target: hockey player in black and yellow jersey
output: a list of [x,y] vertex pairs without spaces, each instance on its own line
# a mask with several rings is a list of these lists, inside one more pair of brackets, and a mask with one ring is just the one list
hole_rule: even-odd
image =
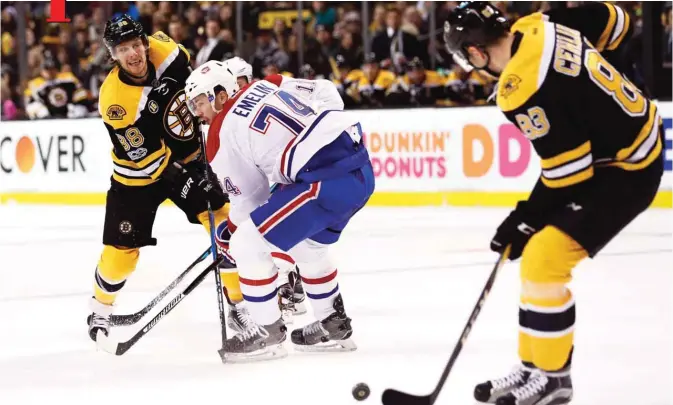
[[[208,227],[207,201],[210,201],[217,223],[226,220],[228,213],[227,196],[217,182],[209,183],[205,178],[205,171],[210,169],[200,156],[201,141],[197,126],[187,107],[184,89],[185,81],[191,72],[188,52],[160,31],[148,38],[139,23],[125,15],[107,22],[104,32],[105,43],[116,64],[100,88],[99,109],[113,145],[111,156],[113,163],[111,186],[107,194],[103,241],[104,247],[95,272],[94,295],[91,301],[92,314],[89,318],[89,335],[95,341],[100,333],[107,335],[112,307],[117,295],[136,266],[141,246],[156,245],[152,230],[157,209],[164,200],[170,199],[184,212],[190,222]],[[237,273],[222,272],[223,283],[227,290],[230,304],[242,300]]]
[[371,53],[365,56],[362,70],[358,69],[352,70],[347,76],[343,83],[346,95],[356,102],[354,104],[365,107],[380,107],[384,105],[386,96],[396,79],[395,73],[381,68],[376,60],[374,53]]
[[388,101],[386,104],[404,106],[427,106],[436,105],[439,100],[445,99],[447,95],[446,78],[442,76],[436,71],[426,70],[421,60],[415,56],[406,66],[406,72],[402,77],[398,77],[392,86],[387,97]]
[[485,105],[492,92],[493,86],[493,81],[481,73],[476,70],[466,71],[456,64],[447,77],[446,80],[447,98],[440,104],[451,106]]
[[24,92],[24,96],[27,116],[31,119],[58,118],[80,118],[88,115],[91,102],[88,91],[81,86],[78,79],[70,72],[62,72],[59,61],[49,52],[45,52],[44,58],[42,63],[40,76],[29,81]]
[[570,373],[575,322],[575,303],[567,284],[571,279],[573,268],[583,259],[594,256],[628,224],[651,204],[657,192],[663,171],[662,146],[663,133],[657,107],[604,58],[593,44],[610,51],[617,51],[628,29],[627,15],[610,5],[606,20],[593,19],[593,24],[604,24],[583,36],[581,32],[536,16],[522,18],[511,27],[499,11],[487,2],[466,2],[450,14],[444,28],[447,49],[465,66],[481,69],[499,77],[496,102],[508,119],[518,126],[540,156],[542,172],[527,201],[522,201],[498,228],[491,242],[491,249],[500,252],[511,245],[510,259],[521,257],[521,288],[519,322],[519,356],[523,364],[507,377],[479,384],[475,389],[475,399],[503,405],[568,404],[573,395]]

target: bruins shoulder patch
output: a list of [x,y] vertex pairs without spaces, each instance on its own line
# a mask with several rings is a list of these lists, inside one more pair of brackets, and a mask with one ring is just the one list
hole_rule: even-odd
[[500,90],[497,96],[501,97],[506,98],[518,89],[521,82],[521,78],[516,75],[512,74],[504,78],[502,82],[499,87],[500,87]]
[[122,120],[123,118],[127,113],[124,108],[120,105],[116,104],[113,104],[108,107],[106,114],[110,120]]
[[156,33],[152,35],[152,37],[160,41],[165,42],[170,42],[171,40],[169,37],[162,32],[156,32]]

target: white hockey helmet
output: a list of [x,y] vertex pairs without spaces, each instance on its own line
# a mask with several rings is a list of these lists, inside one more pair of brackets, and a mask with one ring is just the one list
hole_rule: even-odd
[[252,82],[252,66],[240,57],[236,56],[225,61],[227,65],[236,78],[243,76],[247,78],[249,84]]
[[205,94],[214,110],[217,111],[214,104],[215,96],[222,88],[225,91],[229,98],[233,97],[240,88],[234,75],[227,67],[225,63],[213,60],[205,63],[194,70],[186,80],[185,88],[185,92],[187,99],[187,104],[189,109],[192,114],[196,115],[196,109],[193,101],[200,95]]

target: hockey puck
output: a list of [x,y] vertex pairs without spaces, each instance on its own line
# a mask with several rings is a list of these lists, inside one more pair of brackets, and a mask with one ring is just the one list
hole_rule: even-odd
[[359,383],[354,386],[354,387],[352,391],[352,394],[354,398],[358,401],[362,401],[366,399],[370,394],[370,389],[367,384],[363,383]]

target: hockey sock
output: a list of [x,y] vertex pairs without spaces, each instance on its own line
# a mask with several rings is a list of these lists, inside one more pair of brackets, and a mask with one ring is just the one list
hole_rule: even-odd
[[306,295],[311,303],[315,316],[317,320],[322,320],[326,318],[334,312],[333,303],[334,298],[338,295],[339,291],[338,283],[336,278],[337,274],[337,269],[335,269],[323,275],[313,275],[309,277],[302,275],[301,277]]
[[575,241],[555,227],[547,226],[532,237],[524,249],[521,265],[522,292],[520,306],[519,354],[522,361],[531,362],[538,368],[547,371],[561,370],[568,363],[573,346],[575,318],[575,304],[572,294],[566,285],[571,279],[571,272],[577,263],[588,256],[587,252]]
[[[213,211],[214,221],[215,224],[220,224],[228,219],[229,207],[228,203],[219,209]],[[208,211],[205,211],[198,214],[197,218],[199,221],[205,228],[207,232],[210,232],[210,222],[208,216]]]
[[278,270],[272,259],[270,246],[258,231],[252,220],[247,220],[238,226],[231,238],[230,245],[230,251],[235,258],[238,268],[241,291],[251,317],[258,325],[269,325],[281,318],[277,295],[277,286]]
[[102,303],[109,305],[113,304],[119,291],[122,289],[128,277],[135,269],[139,256],[139,249],[135,248],[127,249],[105,245],[95,272],[94,293],[95,299]]
[[227,272],[221,271],[220,274],[221,280],[226,292],[227,297],[230,302],[234,304],[241,302],[243,299],[242,291],[241,290],[238,272],[234,268],[234,272]]

